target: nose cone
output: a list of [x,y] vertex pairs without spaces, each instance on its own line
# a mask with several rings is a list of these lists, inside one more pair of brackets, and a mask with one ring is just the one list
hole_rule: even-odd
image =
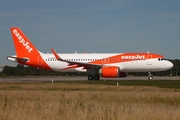
[[168,68],[166,69],[171,69],[173,67],[173,63],[169,61],[167,61],[166,67]]

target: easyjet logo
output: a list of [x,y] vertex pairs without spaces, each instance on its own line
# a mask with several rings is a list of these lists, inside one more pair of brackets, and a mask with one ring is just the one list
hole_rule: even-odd
[[127,59],[135,60],[142,59],[140,60],[145,59],[145,55],[125,55],[120,57],[122,58],[120,59],[126,59],[129,60]]
[[30,54],[33,50],[33,48],[28,44],[30,43],[26,41],[15,28],[13,31],[13,32],[18,39],[20,44],[21,43],[26,49]]

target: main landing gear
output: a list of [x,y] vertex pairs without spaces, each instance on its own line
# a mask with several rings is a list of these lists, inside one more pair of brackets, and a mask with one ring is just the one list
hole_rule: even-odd
[[151,72],[148,72],[148,80],[153,80],[153,74],[152,76]]
[[92,76],[94,75],[88,75],[88,79],[89,81],[94,80],[99,80],[101,78],[99,77],[101,76],[97,75]]

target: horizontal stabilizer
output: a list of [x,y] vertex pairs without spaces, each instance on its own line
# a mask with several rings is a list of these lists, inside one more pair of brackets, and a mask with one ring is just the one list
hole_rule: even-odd
[[14,62],[21,61],[25,63],[29,61],[29,58],[19,58],[16,56],[7,56],[7,60]]

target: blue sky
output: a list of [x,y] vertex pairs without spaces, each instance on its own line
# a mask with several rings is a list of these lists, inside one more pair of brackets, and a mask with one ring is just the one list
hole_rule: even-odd
[[180,0],[105,0],[42,0],[1,0],[0,3],[0,42],[0,64],[13,64],[12,62],[8,62],[5,56],[15,54],[14,46],[10,32],[10,27],[20,27],[26,35],[41,52],[51,52],[50,48],[54,48],[59,53],[71,53],[75,52],[100,53],[104,52],[109,53],[136,52],[144,52],[148,51],[154,53],[159,53],[169,59],[180,59],[180,8]]

